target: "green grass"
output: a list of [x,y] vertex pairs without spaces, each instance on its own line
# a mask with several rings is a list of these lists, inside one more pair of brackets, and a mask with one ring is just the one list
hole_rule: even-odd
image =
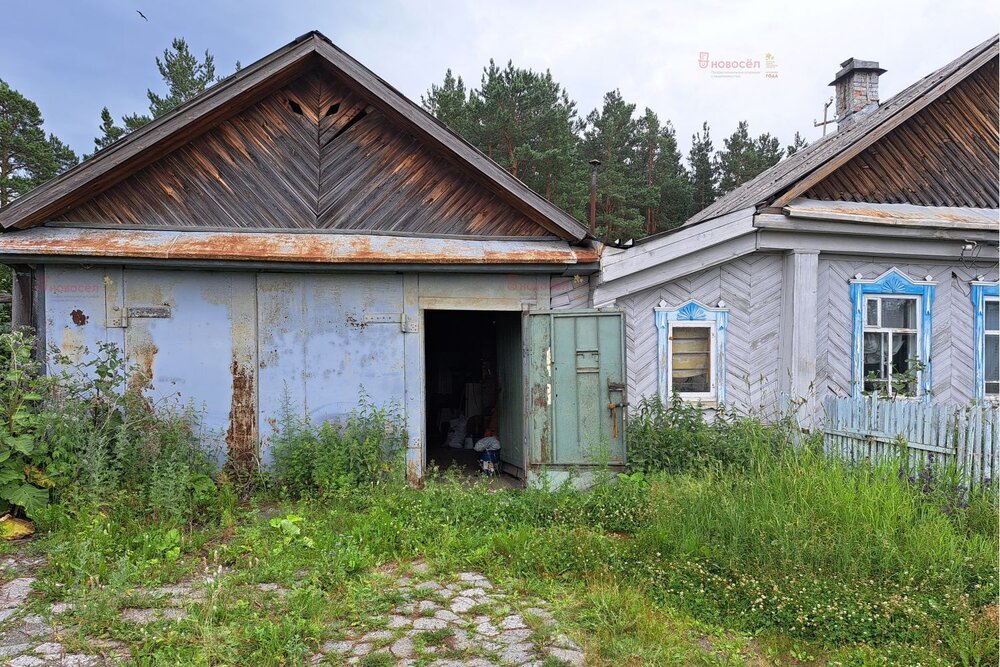
[[[584,494],[570,489],[490,491],[486,485],[445,478],[432,479],[422,491],[391,483],[361,488],[339,487],[317,498],[284,499],[265,496],[215,513],[206,524],[165,522],[152,518],[144,501],[119,491],[98,502],[53,505],[38,517],[42,536],[31,545],[50,559],[37,584],[44,597],[33,603],[41,612],[51,600],[73,601],[67,644],[83,648],[92,637],[126,641],[139,665],[228,665],[237,654],[245,664],[275,665],[302,664],[324,642],[367,632],[406,597],[389,583],[386,566],[424,563],[441,582],[460,570],[479,570],[518,600],[546,599],[555,621],[527,618],[536,640],[566,633],[585,647],[592,665],[843,664],[997,664],[997,511],[995,490],[968,495],[944,482],[913,484],[892,465],[849,467],[808,449],[783,446],[776,432],[751,421],[708,427],[692,416],[691,429],[721,429],[688,441],[712,441],[711,456],[690,455],[666,473],[632,474]],[[119,611],[125,607],[159,605],[139,590],[210,574],[204,601],[188,604],[188,618],[136,627],[120,621]],[[429,630],[418,643],[437,647],[448,637]],[[647,442],[651,461],[670,439]],[[386,654],[375,651],[364,664],[384,664]],[[258,589],[260,583],[279,583],[283,593]]]

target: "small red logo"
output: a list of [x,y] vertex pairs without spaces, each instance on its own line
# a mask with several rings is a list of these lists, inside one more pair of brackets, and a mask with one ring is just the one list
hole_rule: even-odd
[[700,52],[699,54],[698,63],[699,67],[703,69],[707,68],[709,64],[709,52]]

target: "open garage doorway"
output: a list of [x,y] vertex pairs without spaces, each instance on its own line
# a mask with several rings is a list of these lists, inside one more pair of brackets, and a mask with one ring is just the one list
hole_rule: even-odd
[[500,442],[500,449],[497,453],[498,474],[493,482],[500,486],[522,485],[525,476],[521,324],[521,314],[517,312],[487,311],[444,311],[426,310],[424,314],[426,425],[426,460],[429,465],[457,469],[469,477],[480,475],[482,454],[473,447],[490,433]]

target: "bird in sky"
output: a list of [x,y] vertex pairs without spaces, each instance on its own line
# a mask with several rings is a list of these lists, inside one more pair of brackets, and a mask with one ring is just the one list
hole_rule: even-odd
[[139,10],[136,10],[136,11],[140,17],[141,17],[148,22],[148,18]]

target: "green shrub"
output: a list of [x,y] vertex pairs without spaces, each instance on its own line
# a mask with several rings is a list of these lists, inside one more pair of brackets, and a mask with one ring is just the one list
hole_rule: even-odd
[[676,393],[667,406],[657,397],[644,397],[629,420],[628,443],[629,466],[632,470],[647,472],[662,471],[675,473],[700,470],[715,466],[730,468],[743,468],[750,465],[758,450],[778,451],[790,442],[790,432],[787,424],[765,425],[758,417],[734,415],[720,410],[711,422],[707,421],[701,406],[682,400]]
[[279,486],[294,495],[300,496],[307,493],[332,493],[344,488],[369,487],[391,481],[402,481],[402,459],[406,446],[406,433],[403,418],[395,406],[376,406],[361,392],[360,405],[342,420],[335,422],[324,422],[316,431],[308,421],[297,416],[286,393],[277,429],[271,441],[273,461],[272,472]]
[[44,507],[49,502],[49,490],[54,484],[44,468],[48,451],[42,431],[40,412],[42,402],[48,392],[49,385],[39,374],[39,364],[34,360],[31,339],[20,332],[0,333],[0,447],[0,515],[13,509],[31,515]]

